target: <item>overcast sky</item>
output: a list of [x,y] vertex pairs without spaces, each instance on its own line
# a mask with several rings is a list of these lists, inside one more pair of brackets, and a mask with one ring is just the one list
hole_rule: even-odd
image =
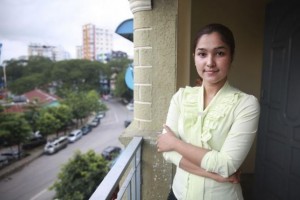
[[133,43],[114,33],[118,25],[127,19],[134,18],[130,10],[128,0],[0,0],[0,41],[3,45],[1,54],[0,63],[11,58],[17,58],[23,55],[27,55],[27,46],[31,43],[37,43],[57,46],[61,46],[71,54],[71,58],[76,58],[75,50],[77,45],[82,45],[82,25],[89,23],[95,24],[98,27],[111,29],[114,34],[113,50],[120,50],[128,53],[132,58],[133,52]]

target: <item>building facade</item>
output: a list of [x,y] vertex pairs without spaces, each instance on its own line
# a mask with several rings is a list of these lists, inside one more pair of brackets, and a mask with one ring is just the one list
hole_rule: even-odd
[[60,46],[45,45],[39,44],[33,44],[33,43],[28,46],[28,56],[39,56],[46,57],[54,61],[58,61],[70,59],[70,54],[66,51]]
[[100,60],[104,59],[105,55],[106,54],[111,52],[112,51],[113,43],[113,34],[109,29],[99,28],[92,24],[85,24],[87,25],[83,25],[83,38],[82,53],[82,57],[83,59],[94,60]]

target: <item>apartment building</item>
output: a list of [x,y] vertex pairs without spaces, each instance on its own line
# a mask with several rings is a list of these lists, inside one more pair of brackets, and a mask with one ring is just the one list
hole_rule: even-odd
[[65,60],[70,58],[70,54],[63,49],[62,47],[58,46],[47,45],[31,43],[28,47],[28,56],[39,56],[46,57],[54,61],[58,61]]
[[104,55],[111,52],[112,51],[113,43],[113,34],[109,29],[99,28],[92,24],[85,24],[87,25],[83,25],[83,37],[82,54],[82,58],[90,60],[97,60],[101,59]]

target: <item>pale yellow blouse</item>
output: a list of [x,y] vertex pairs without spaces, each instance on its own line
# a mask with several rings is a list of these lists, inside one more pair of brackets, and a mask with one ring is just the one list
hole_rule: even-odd
[[[215,96],[206,109],[203,109],[203,87],[191,87],[181,88],[173,97],[171,101],[167,117],[166,124],[174,131],[178,138],[188,143],[211,150],[203,157],[202,162],[198,165],[207,171],[217,173],[224,177],[228,177],[237,171],[241,165],[249,151],[254,139],[257,130],[260,108],[259,103],[256,98],[230,86],[228,81]],[[243,200],[240,184],[224,183],[217,182],[211,179],[205,178],[191,174],[178,167],[182,156],[176,152],[165,152],[163,155],[166,160],[176,165],[177,168],[172,187],[175,194],[178,200]]]

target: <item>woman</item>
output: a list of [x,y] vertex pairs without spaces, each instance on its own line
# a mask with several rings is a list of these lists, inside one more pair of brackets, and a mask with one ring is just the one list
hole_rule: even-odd
[[197,71],[202,80],[202,85],[198,87],[191,87],[181,88],[172,98],[166,122],[163,133],[158,137],[157,144],[158,152],[162,152],[165,159],[177,166],[177,168],[169,198],[169,199],[188,200],[238,200],[243,199],[241,188],[239,182],[239,175],[238,170],[249,151],[254,139],[257,130],[259,115],[259,103],[255,97],[247,94],[231,86],[228,82],[228,76],[234,55],[235,45],[233,34],[226,26],[219,24],[209,24],[200,30],[197,34],[194,45],[194,59]]

